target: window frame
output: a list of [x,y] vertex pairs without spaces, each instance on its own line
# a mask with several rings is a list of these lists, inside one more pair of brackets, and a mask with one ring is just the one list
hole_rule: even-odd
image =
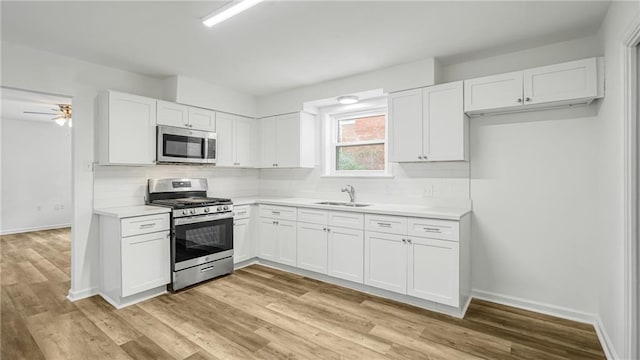
[[[389,131],[388,110],[386,105],[378,105],[356,110],[334,112],[327,115],[329,128],[327,134],[329,138],[327,142],[328,149],[325,149],[325,153],[328,158],[326,162],[327,168],[325,172],[325,176],[338,177],[387,177],[391,176],[390,171],[388,133]],[[337,170],[337,151],[338,147],[365,145],[374,145],[377,144],[384,144],[384,170]],[[351,142],[338,142],[339,129],[338,125],[340,121],[377,116],[383,115],[385,119],[385,132],[384,139],[380,140],[371,140]]]

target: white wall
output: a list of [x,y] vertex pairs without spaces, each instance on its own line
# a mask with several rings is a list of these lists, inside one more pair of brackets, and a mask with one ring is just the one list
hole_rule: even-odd
[[640,2],[613,2],[598,35],[603,47],[606,60],[606,96],[600,110],[597,129],[599,142],[596,163],[598,167],[597,179],[599,192],[596,200],[599,206],[597,215],[600,226],[598,230],[599,246],[597,250],[600,258],[599,269],[599,298],[598,313],[612,345],[612,350],[621,358],[628,358],[625,339],[625,276],[624,209],[624,112],[623,43],[623,37],[631,24],[632,20],[640,14]]
[[383,88],[385,92],[390,92],[432,85],[435,83],[435,73],[436,63],[433,57],[413,62],[390,67],[369,72],[285,91],[280,93],[265,96],[257,98],[257,107],[258,117],[262,117],[294,112],[303,110],[303,103],[310,101],[376,89]]
[[[598,296],[592,280],[597,277],[600,247],[599,228],[596,215],[598,208],[598,177],[597,156],[598,130],[597,103],[588,107],[475,118],[470,119],[470,162],[471,174],[470,195],[473,202],[472,231],[472,269],[474,290],[480,295],[511,301],[520,299],[526,302],[543,304],[547,309],[562,314],[587,319],[598,311]],[[487,75],[601,55],[597,38],[591,37],[443,67],[444,81],[450,81]]]
[[71,224],[72,209],[71,202],[71,128],[66,126],[62,127],[52,121],[46,122],[9,119],[1,119],[2,132],[1,145],[1,166],[0,173],[2,177],[1,209],[0,234],[66,226]]
[[94,160],[94,123],[96,115],[95,99],[99,91],[105,89],[112,89],[152,97],[162,98],[165,93],[164,81],[90,63],[59,55],[2,41],[1,64],[2,86],[68,96],[73,98],[74,116],[72,148],[73,186],[72,270],[70,296],[75,297],[87,294],[97,287],[99,279],[98,234],[98,226],[97,217],[93,215],[93,175],[91,164]]
[[211,109],[251,117],[257,117],[256,108],[256,99],[254,96],[245,94],[202,81],[193,79],[181,75],[170,78],[166,81],[171,82],[173,96],[171,100],[179,103]]

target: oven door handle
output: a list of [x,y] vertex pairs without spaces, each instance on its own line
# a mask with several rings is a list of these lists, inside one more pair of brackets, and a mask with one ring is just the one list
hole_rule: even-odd
[[218,220],[229,219],[233,219],[233,212],[227,212],[229,213],[216,214],[212,214],[196,216],[185,218],[178,218],[174,220],[174,224],[177,226],[189,224],[205,222]]

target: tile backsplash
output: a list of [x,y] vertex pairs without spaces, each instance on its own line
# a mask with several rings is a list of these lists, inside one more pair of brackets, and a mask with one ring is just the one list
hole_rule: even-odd
[[261,196],[288,197],[300,197],[333,200],[348,200],[348,196],[340,191],[348,183],[356,188],[356,200],[360,202],[373,202],[423,205],[428,206],[470,206],[469,181],[469,162],[444,163],[423,163],[393,164],[393,176],[388,178],[355,178],[323,177],[319,167],[312,169],[237,169],[196,166],[162,165],[145,167],[96,166],[94,185],[94,207],[112,207],[144,204],[147,180],[151,178],[190,177],[208,178],[209,188],[208,196],[231,197]]

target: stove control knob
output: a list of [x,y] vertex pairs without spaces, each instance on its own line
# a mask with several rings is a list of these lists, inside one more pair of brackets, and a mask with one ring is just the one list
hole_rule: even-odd
[[207,207],[206,209],[205,207],[203,211],[206,213],[209,213],[210,212],[210,208]]
[[229,210],[229,207],[225,205],[224,207],[223,205],[223,209],[225,210]]
[[183,210],[182,213],[183,215],[187,215],[188,214],[187,210]]
[[191,209],[190,212],[192,214],[196,214],[196,210],[195,209]]
[[217,209],[217,211],[222,211],[222,207],[218,206]]

